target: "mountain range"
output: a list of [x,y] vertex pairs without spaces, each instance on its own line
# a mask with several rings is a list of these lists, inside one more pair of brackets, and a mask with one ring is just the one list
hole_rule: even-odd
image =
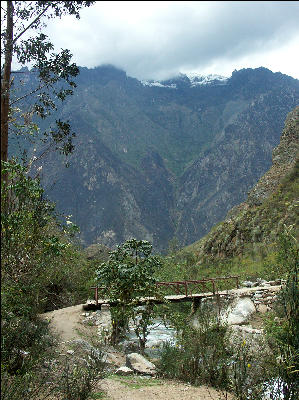
[[[183,75],[163,81],[143,81],[127,76],[125,72],[107,64],[93,69],[80,68],[80,74],[76,79],[77,87],[73,96],[68,97],[52,118],[69,120],[76,135],[74,153],[68,158],[69,168],[64,168],[64,160],[58,153],[51,153],[40,162],[44,172],[41,177],[47,197],[56,202],[58,210],[72,216],[73,221],[81,227],[81,239],[83,244],[100,243],[112,247],[130,237],[152,241],[157,252],[165,250],[169,241],[176,236],[181,245],[187,245],[198,240],[208,232],[212,226],[221,221],[232,207],[244,201],[248,192],[271,166],[272,150],[278,145],[286,116],[299,102],[299,81],[291,77],[262,68],[234,71],[231,77]],[[51,124],[51,118],[41,124]]]

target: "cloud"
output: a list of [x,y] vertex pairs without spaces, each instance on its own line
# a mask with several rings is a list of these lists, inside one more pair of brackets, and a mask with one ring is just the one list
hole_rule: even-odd
[[[69,48],[74,55],[74,60],[81,66],[94,67],[105,63],[109,63],[124,69],[128,75],[143,79],[163,79],[176,74],[180,71],[205,71],[213,69],[218,73],[231,68],[231,72],[241,61],[279,70],[281,64],[285,68],[293,68],[294,72],[299,70],[299,66],[294,59],[296,46],[299,42],[299,1],[286,2],[218,2],[214,1],[208,2],[119,2],[109,1],[107,2],[97,2],[92,7],[82,10],[80,22],[69,16],[49,23],[47,32],[58,48]],[[258,64],[259,60],[267,63],[267,53],[271,60],[270,65]],[[280,49],[288,60],[281,59]]]

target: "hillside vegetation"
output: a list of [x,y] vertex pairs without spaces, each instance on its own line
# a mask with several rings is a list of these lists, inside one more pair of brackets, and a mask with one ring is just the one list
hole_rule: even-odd
[[[246,201],[235,207],[228,213],[224,221],[214,226],[208,234],[199,241],[185,248],[180,255],[187,254],[197,263],[196,274],[208,274],[212,272],[233,273],[240,273],[245,276],[251,275],[258,276],[263,273],[269,273],[276,249],[275,245],[279,238],[280,234],[284,232],[285,228],[291,230],[293,236],[298,239],[298,225],[299,219],[298,215],[299,173],[299,106],[288,114],[280,143],[273,151],[273,164],[269,171],[262,177],[249,193]],[[217,266],[215,270],[211,267],[209,272],[209,265]]]

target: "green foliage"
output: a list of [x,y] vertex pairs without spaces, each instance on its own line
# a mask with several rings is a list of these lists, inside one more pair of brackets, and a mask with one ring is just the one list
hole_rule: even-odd
[[[48,329],[48,323],[39,319],[38,313],[85,301],[89,293],[89,285],[95,269],[86,258],[69,240],[77,229],[71,224],[57,223],[54,212],[54,205],[43,199],[43,191],[38,180],[27,175],[26,168],[12,160],[2,163],[2,174],[8,174],[9,178],[7,182],[2,181],[1,215],[1,254],[2,258],[1,285],[1,331],[2,387],[3,399],[42,399],[58,389],[48,384],[50,378],[55,371],[44,371],[45,362],[49,363],[53,356],[52,352],[54,340]],[[64,366],[62,377],[53,379],[60,383],[59,391],[67,394],[68,398],[87,399],[93,384],[99,376],[99,368],[92,364],[89,368],[82,366]]]
[[[127,328],[129,319],[136,315],[134,309],[138,304],[140,298],[149,296],[156,293],[155,278],[154,279],[155,270],[160,267],[159,257],[151,256],[152,246],[148,241],[138,241],[134,238],[125,242],[122,246],[118,246],[115,251],[110,252],[109,258],[107,262],[101,264],[97,272],[97,285],[105,288],[101,292],[102,298],[108,298],[117,304],[111,309],[113,329],[112,341],[116,343]],[[149,321],[148,312],[141,314]],[[146,332],[145,326],[142,327],[143,337]],[[140,328],[137,328],[138,333]]]
[[192,327],[188,318],[179,313],[171,316],[171,321],[176,327],[178,335],[176,344],[166,343],[163,349],[159,366],[161,373],[166,377],[178,379],[197,385],[205,384],[224,389],[228,388],[229,380],[228,373],[229,353],[226,349],[225,342],[225,337],[226,327],[221,325],[211,307],[206,306],[201,308],[198,315],[199,321],[197,328]]
[[176,253],[180,250],[181,246],[177,237],[174,237],[169,241],[168,246],[167,253],[168,255],[172,255]]
[[[30,400],[43,400],[49,398],[61,398],[69,400],[86,400],[92,398],[92,392],[99,380],[104,377],[104,364],[102,360],[102,353],[97,349],[93,347],[88,351],[77,345],[74,357],[62,354],[57,360],[57,354],[51,354],[51,357],[40,359],[38,363],[25,371],[14,374],[9,373],[5,365],[2,365],[1,394],[1,399],[6,400],[17,400],[21,399]],[[39,349],[42,350],[42,345],[47,346],[44,340]]]
[[56,380],[54,382],[54,390],[68,400],[86,400],[92,398],[91,393],[99,380],[103,378],[104,374],[104,365],[101,359],[101,355],[91,351],[90,354],[81,354],[80,358],[78,354],[74,360],[72,360],[66,357],[64,361],[58,365]]
[[11,313],[5,310],[2,314],[2,331],[1,348],[2,364],[7,372],[12,375],[22,375],[26,374],[35,368],[48,356],[49,350],[53,344],[53,339],[49,335],[48,328],[48,324],[43,321],[38,320],[30,321],[24,317],[18,317]]
[[277,373],[282,383],[282,391],[285,399],[292,400],[297,398],[299,391],[299,318],[299,302],[298,269],[299,262],[298,253],[298,244],[293,234],[293,227],[285,227],[284,233],[280,235],[280,242],[279,251],[277,257],[277,264],[280,271],[286,274],[286,283],[279,294],[277,300],[275,309],[276,315],[276,319],[269,319],[266,327],[269,338],[277,353]]
[[132,389],[139,389],[143,387],[154,386],[155,386],[159,385],[163,383],[161,380],[151,377],[150,379],[146,379],[142,376],[122,376],[112,375],[108,377],[122,384]]
[[[11,374],[25,374],[38,363],[43,354],[43,348],[47,347],[47,326],[38,319],[37,314],[47,309],[51,310],[61,306],[71,305],[86,298],[88,294],[86,284],[92,273],[89,269],[86,259],[68,242],[67,227],[61,227],[56,222],[53,214],[54,206],[43,199],[43,191],[37,179],[30,178],[26,173],[26,169],[15,162],[11,161],[2,163],[2,174],[9,172],[9,182],[2,181],[1,216],[1,248],[2,264],[1,279],[2,353],[2,360],[7,371]],[[27,357],[22,356],[27,353],[31,355]]]
[[122,246],[118,246],[117,250],[110,252],[109,259],[106,263],[102,263],[99,267],[97,274],[97,280],[99,286],[103,285],[110,299],[115,300],[119,299],[122,302],[130,303],[132,300],[137,299],[150,293],[155,282],[154,275],[155,268],[159,267],[159,262],[158,258],[154,256],[150,256],[152,249],[152,245],[146,241],[139,241],[132,239],[125,242]]
[[187,279],[199,279],[200,271],[197,265],[197,258],[195,254],[190,251],[186,251],[182,250],[182,251],[171,253],[166,256],[160,258],[161,264],[161,268],[156,272],[157,280],[164,281],[189,280]]
[[38,181],[26,176],[25,168],[12,161],[12,162],[3,163],[2,174],[9,172],[10,178],[7,185],[2,180],[2,213],[1,224],[2,228],[1,239],[2,267],[2,283],[5,288],[3,296],[4,309],[9,310],[15,314],[30,317],[36,314],[40,309],[40,278],[44,272],[45,266],[59,250],[58,244],[49,230],[53,206],[42,199],[43,191]]
[[[270,279],[279,278],[281,271],[274,268],[272,262],[276,252],[274,245],[279,239],[280,235],[284,230],[284,225],[294,225],[293,232],[293,236],[298,238],[298,194],[299,161],[297,160],[293,168],[288,171],[283,178],[280,178],[280,184],[271,195],[258,205],[241,205],[239,209],[228,219],[213,227],[209,233],[199,241],[183,249],[197,255],[199,261],[203,264],[226,264],[229,259],[237,270],[239,262],[244,263],[244,273],[247,268],[251,270],[255,269],[254,274],[265,274],[263,266],[268,263],[270,268],[266,271]],[[273,178],[273,176],[269,178],[270,183]],[[276,174],[281,174],[280,169]],[[275,179],[279,179],[278,175]]]
[[[54,98],[62,101],[69,95],[73,93],[73,89],[76,85],[72,78],[78,75],[79,70],[75,63],[71,63],[72,56],[69,50],[62,48],[60,53],[55,53],[53,45],[40,29],[46,26],[47,20],[67,15],[74,15],[77,19],[81,18],[79,12],[82,7],[88,7],[94,3],[93,1],[49,1],[25,3],[21,1],[10,2],[3,14],[3,22],[6,26],[1,32],[1,49],[2,59],[1,71],[5,71],[1,91],[4,102],[10,99],[10,107],[26,99],[26,104],[23,103],[23,110],[18,113],[20,117],[24,117],[25,125],[36,126],[31,120],[33,115],[37,115],[43,119],[58,107]],[[72,136],[69,123],[59,120],[55,121],[56,127],[44,132],[42,139],[43,143],[48,141],[63,153],[67,154],[73,150]],[[22,89],[24,74],[30,72],[25,69],[15,76],[13,85],[10,78],[11,64],[13,55],[21,67],[30,64],[32,69],[30,73],[34,74],[34,86],[30,85]],[[4,114],[11,128],[11,120]],[[6,92],[5,87],[10,89]],[[6,160],[7,156],[1,159]],[[30,36],[25,37],[25,33]],[[19,82],[15,85],[19,77]]]
[[265,399],[264,395],[267,387],[266,383],[270,382],[276,375],[274,354],[265,347],[265,341],[255,338],[247,344],[242,336],[236,335],[220,322],[213,303],[202,304],[195,314],[189,315],[186,310],[172,313],[170,317],[171,325],[176,327],[177,333],[176,343],[167,342],[164,346],[158,366],[162,376],[182,380],[197,385],[210,385],[220,390],[227,399],[227,393],[233,393],[238,400],[248,400],[252,399],[259,400]]
[[233,353],[231,358],[230,367],[230,391],[233,392],[238,400],[248,400],[252,399],[257,400],[263,400],[269,397],[265,397],[265,393],[269,387],[268,383],[275,375],[275,361],[273,355],[265,346],[265,342],[261,339],[255,338],[252,341],[249,336],[247,338],[249,342],[248,344],[245,339],[241,341],[241,337],[232,339],[233,335],[232,335],[230,340],[232,340]]
[[83,297],[88,296],[86,285],[86,280],[90,279],[92,272],[88,269],[89,264],[85,258],[69,241],[69,229],[67,225],[58,224],[55,220],[54,205],[43,199],[43,191],[37,179],[30,178],[26,173],[26,168],[13,161],[3,163],[2,174],[9,172],[9,181],[7,186],[2,179],[2,197],[1,201],[2,211],[1,225],[2,229],[1,236],[2,271],[2,295],[3,309],[26,318],[31,318],[46,309],[52,309],[62,305],[73,304]]
[[158,312],[157,306],[149,302],[143,306],[139,307],[133,307],[131,311],[131,319],[133,326],[134,331],[138,339],[139,343],[139,348],[141,353],[144,354],[147,337],[149,333],[149,328]]
[[41,372],[42,371],[31,370],[26,373],[22,375],[10,375],[5,368],[2,368],[1,375],[1,400],[18,400],[22,399],[27,400],[43,400],[48,398],[52,391],[48,386],[49,377]]

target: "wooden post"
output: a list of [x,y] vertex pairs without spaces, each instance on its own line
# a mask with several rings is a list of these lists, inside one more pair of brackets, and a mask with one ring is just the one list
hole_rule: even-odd
[[201,298],[197,297],[195,297],[192,302],[191,309],[191,315],[195,313],[199,308],[201,304]]
[[218,317],[220,314],[220,295],[218,292],[216,295],[217,306],[218,312]]
[[98,306],[98,287],[96,287],[95,290],[95,296],[96,306]]

